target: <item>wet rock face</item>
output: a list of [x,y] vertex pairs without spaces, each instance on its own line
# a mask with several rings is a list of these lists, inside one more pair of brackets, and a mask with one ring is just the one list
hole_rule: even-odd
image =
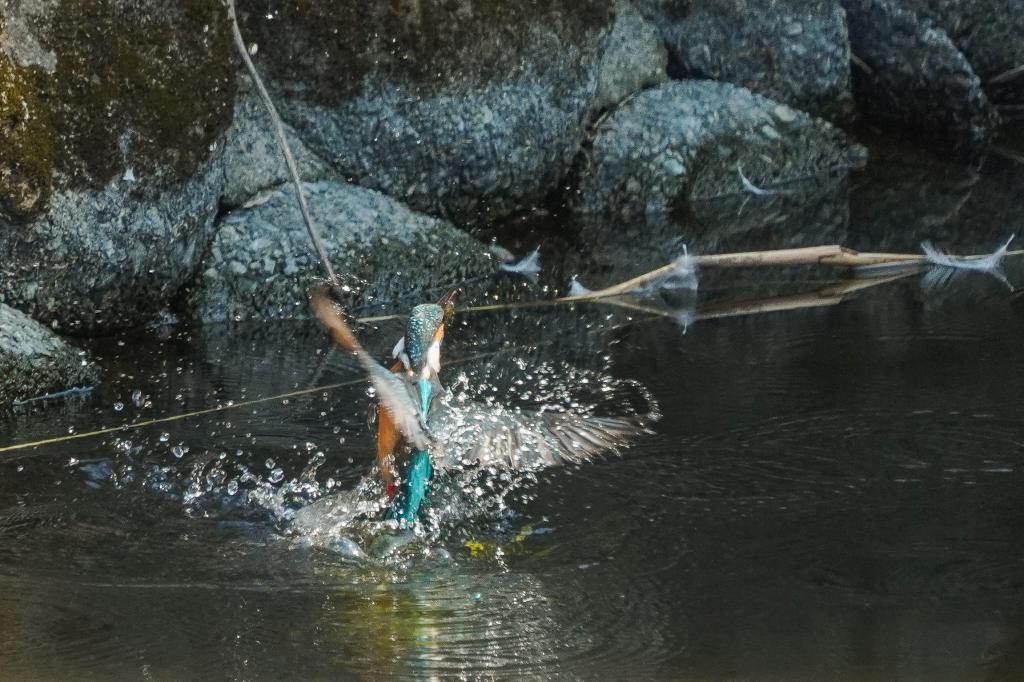
[[[191,0],[136,2],[124,0],[10,0],[0,17],[0,82],[4,121],[20,142],[5,160],[18,170],[35,163],[36,193],[43,198],[63,189],[101,188],[131,167],[137,177],[160,175],[165,182],[189,180],[210,156],[210,148],[227,125],[233,108],[234,68],[222,9],[215,4]],[[8,205],[7,218],[30,218],[46,211],[46,200],[18,207],[6,182],[0,185],[0,195]]]
[[[241,79],[233,120],[223,138],[223,153],[219,161],[225,177],[220,204],[234,209],[250,201],[258,201],[260,193],[290,181],[284,158],[278,146],[267,110],[257,96],[250,80],[246,77]],[[336,175],[324,161],[306,147],[296,133],[286,125],[285,132],[301,178],[306,181],[322,180]]]
[[[967,58],[983,83],[989,83],[1001,75],[1024,64],[1024,0],[900,0],[900,5],[942,30]],[[990,86],[990,96],[996,101],[1024,102],[1024,77],[1019,76],[1001,83],[997,82]]]
[[980,147],[989,140],[996,122],[993,110],[974,69],[947,34],[919,15],[904,9],[889,0],[843,0],[847,9],[852,49],[861,64],[855,74],[858,98],[865,115],[882,122],[911,124],[916,129],[940,136],[967,150]]
[[572,163],[596,89],[605,39],[612,24],[611,3],[605,0],[517,3],[483,0],[366,3],[314,0],[286,3],[251,0],[238,5],[247,38],[258,45],[257,66],[266,74],[283,116],[307,145],[345,177],[398,198],[419,210],[465,220],[485,209],[494,217],[536,202],[553,189]]
[[649,21],[631,3],[622,3],[616,6],[614,27],[608,37],[601,65],[599,80],[592,107],[595,112],[599,112],[617,104],[643,89],[657,85],[667,80],[667,52],[657,27]]
[[234,99],[234,68],[224,12],[219,3],[185,0],[172,2],[113,0],[11,0],[0,13],[0,201],[0,299],[67,330],[86,332],[139,323],[192,276],[216,209],[222,176],[212,170],[219,138],[230,121]]
[[[306,183],[305,187],[311,211],[319,230],[329,257],[350,291],[349,308],[414,296],[418,302],[440,295],[466,278],[491,274],[497,267],[484,245],[447,222],[413,212],[396,201],[374,191],[339,182]],[[307,290],[324,278],[302,222],[292,188],[288,185],[272,193],[263,204],[230,213],[224,221],[203,264],[203,274],[189,300],[196,318],[204,322],[308,316]]]
[[845,134],[822,121],[731,84],[708,81],[671,82],[638,95],[612,114],[598,130],[581,174],[577,209],[584,214],[610,214],[629,221],[644,216],[657,223],[666,214],[685,210],[690,201],[747,192],[743,177],[759,189],[863,164],[863,149],[848,147]]
[[835,0],[778,0],[769,6],[746,0],[716,0],[712,2],[695,2],[691,0],[641,0],[641,9],[660,29],[669,49],[670,73],[675,77],[705,78],[730,82],[819,116],[835,120],[847,119],[853,112],[846,25],[843,10]]
[[65,343],[52,332],[20,312],[0,304],[0,411],[10,407],[12,402],[74,387],[93,386],[96,381],[95,371],[76,350]]

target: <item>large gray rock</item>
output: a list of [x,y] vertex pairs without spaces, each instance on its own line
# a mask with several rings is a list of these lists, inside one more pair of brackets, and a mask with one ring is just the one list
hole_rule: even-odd
[[715,0],[711,2],[694,2],[690,0],[642,0],[641,8],[660,28],[669,50],[671,74],[676,76],[727,81],[820,116],[834,120],[847,118],[853,110],[846,26],[843,10],[835,0],[775,0],[767,5],[746,0]]
[[630,2],[623,2],[616,6],[615,21],[602,59],[599,80],[593,104],[594,111],[599,112],[615,105],[643,89],[654,86],[667,80],[667,51],[657,27],[649,21]]
[[601,0],[567,3],[545,0],[529,3],[464,0],[457,2],[375,3],[319,0],[297,3],[247,0],[238,4],[244,32],[258,47],[256,59],[285,118],[304,142],[345,178],[402,200],[415,209],[467,221],[483,210],[496,217],[532,205],[557,186],[576,154],[597,86],[605,41],[612,24],[611,2]]
[[992,82],[999,76],[1024,65],[1024,0],[900,0],[901,6],[928,20],[945,32],[956,46],[963,52],[982,81],[989,84],[991,98],[997,101],[1024,102],[1024,72],[1000,84]]
[[93,386],[97,380],[94,369],[80,352],[68,345],[47,328],[32,320],[22,313],[0,303],[0,411],[11,406],[12,402],[74,387]]
[[[371,190],[339,182],[321,182],[304,184],[312,214],[334,267],[343,278],[351,296],[344,303],[350,308],[376,303],[386,303],[414,295],[417,302],[440,295],[465,279],[493,274],[497,266],[484,245],[448,222],[411,211],[395,200]],[[203,273],[190,298],[195,317],[204,322],[307,316],[307,290],[322,279],[322,272],[301,219],[292,186],[284,186],[270,194],[264,203],[229,213],[223,221],[203,265]]]
[[711,81],[672,82],[640,94],[612,114],[599,129],[581,174],[577,207],[580,212],[610,214],[629,221],[644,216],[657,223],[665,214],[683,209],[689,201],[747,192],[742,177],[761,189],[863,164],[863,149],[848,146],[844,134],[823,121],[730,84]]
[[105,0],[59,3],[48,0],[9,0],[0,13],[0,155],[0,300],[69,331],[87,333],[143,322],[193,275],[215,215],[223,178],[215,166],[219,138],[231,119],[235,74],[223,8],[217,3]]
[[[261,192],[290,181],[284,158],[279,148],[267,110],[256,94],[254,87],[246,74],[241,80],[232,122],[225,133],[220,163],[224,176],[221,205],[232,208],[240,206],[248,201],[258,201]],[[285,125],[285,132],[301,178],[307,182],[330,178],[334,174],[326,163],[306,147],[293,129]]]
[[860,64],[855,79],[861,107],[867,116],[878,121],[910,125],[916,130],[938,135],[968,149],[975,148],[987,142],[995,124],[994,112],[982,87],[982,81],[949,36],[915,13],[905,10],[891,0],[843,0],[847,10],[852,50]]

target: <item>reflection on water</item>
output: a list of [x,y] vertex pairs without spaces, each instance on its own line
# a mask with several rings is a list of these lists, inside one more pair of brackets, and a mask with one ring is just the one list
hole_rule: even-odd
[[[238,326],[96,341],[106,380],[92,397],[17,413],[0,425],[0,445],[233,404],[232,409],[0,455],[0,669],[9,677],[235,677],[480,675],[696,678],[1018,678],[1024,658],[1024,560],[1021,556],[1024,413],[1024,312],[1021,296],[990,276],[971,275],[928,289],[918,275],[782,312],[751,314],[753,301],[822,291],[824,272],[708,277],[697,300],[687,300],[689,325],[659,313],[604,305],[464,315],[445,341],[449,383],[510,385],[515,373],[474,383],[475,372],[520,366],[573,369],[545,374],[554,387],[600,376],[612,387],[631,380],[649,389],[665,417],[619,458],[536,474],[495,506],[444,519],[436,533],[398,561],[359,562],[305,538],[288,520],[313,500],[354,489],[372,461],[373,445],[365,426],[367,390],[354,363],[330,349],[313,323]],[[991,249],[1024,224],[1005,196],[1020,179],[1004,164],[964,170],[878,152],[884,166],[824,190],[832,208],[773,209],[773,228],[736,218],[733,233],[707,228],[717,250],[785,231],[794,245],[818,241],[815,224],[835,224],[834,239],[859,248],[913,249],[925,237],[954,248]],[[402,322],[365,329],[365,344],[379,355],[391,348]],[[591,277],[617,277],[628,256],[603,260],[593,250]],[[726,210],[695,207],[689,220],[725,221]],[[1022,263],[1010,262],[1005,271],[1012,286],[1024,287]],[[567,256],[563,269],[583,268],[584,261]]]

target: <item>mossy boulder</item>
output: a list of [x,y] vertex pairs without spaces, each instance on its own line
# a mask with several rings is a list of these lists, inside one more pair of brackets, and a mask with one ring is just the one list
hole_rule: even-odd
[[222,176],[212,170],[219,149],[218,141],[231,119],[235,88],[235,68],[225,12],[220,3],[197,0],[13,0],[0,9],[0,283],[0,299],[65,329],[89,332],[141,322],[192,275],[217,206]]
[[4,136],[0,148],[0,214],[19,219],[29,218],[46,205],[50,195],[54,161],[54,136],[47,112],[35,87],[32,71],[18,66],[4,55],[0,53],[0,135]]
[[286,120],[304,142],[349,180],[399,198],[415,209],[467,221],[486,211],[494,217],[535,203],[559,185],[577,151],[597,86],[605,43],[614,18],[609,0],[510,2],[475,0],[365,3],[352,1],[302,0],[289,3],[249,0],[238,4],[245,34],[258,48],[255,57]]
[[641,9],[660,29],[669,51],[669,74],[675,77],[721,80],[741,86],[789,105],[832,120],[845,120],[853,112],[846,24],[842,7],[834,0],[776,0],[766,5],[740,0],[716,0],[712,2],[695,2],[691,0],[638,0]]
[[95,385],[97,379],[94,367],[85,359],[83,354],[64,342],[51,331],[20,312],[0,303],[0,413],[10,407],[13,401],[22,400],[65,389]]
[[848,144],[844,133],[821,120],[731,84],[712,81],[677,81],[640,93],[602,122],[582,165],[576,209],[582,213],[599,213],[629,220],[645,217],[658,224],[666,213],[685,211],[692,201],[753,192],[779,192],[778,186],[825,173],[843,172],[864,162],[864,150]]
[[[495,272],[497,265],[484,244],[447,222],[415,212],[379,192],[340,182],[304,183],[310,208],[333,266],[343,276],[348,298],[343,302],[350,308],[378,304],[391,304],[408,296],[417,303],[442,294],[469,278],[480,278]],[[271,193],[265,202],[227,214],[203,263],[203,272],[190,296],[191,310],[201,323],[308,316],[307,291],[323,280],[323,273],[304,227],[292,186],[285,186]]]

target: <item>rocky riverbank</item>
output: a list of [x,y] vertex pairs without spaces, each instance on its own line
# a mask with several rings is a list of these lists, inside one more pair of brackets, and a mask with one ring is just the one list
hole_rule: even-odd
[[[962,153],[976,154],[1000,127],[1000,114],[1024,102],[1024,76],[1013,75],[1024,59],[1024,13],[1001,10],[997,1],[781,0],[766,9],[731,0],[696,6],[687,0],[496,3],[489,0],[372,4],[350,2],[238,0],[239,17],[252,54],[281,113],[333,260],[348,277],[352,306],[420,294],[469,278],[484,282],[499,266],[473,229],[547,202],[570,206],[583,224],[611,229],[607,216],[628,216],[632,240],[656,239],[662,217],[709,198],[853,169],[863,163],[863,151],[840,128],[859,118],[880,125],[910,125]],[[6,344],[63,347],[55,334],[100,335],[138,326],[169,307],[197,323],[303,314],[303,292],[318,274],[267,119],[233,50],[223,6],[188,0],[12,0],[0,8],[0,292]],[[18,359],[0,378],[0,402],[85,381],[75,363]],[[28,326],[13,309],[44,324]]]

